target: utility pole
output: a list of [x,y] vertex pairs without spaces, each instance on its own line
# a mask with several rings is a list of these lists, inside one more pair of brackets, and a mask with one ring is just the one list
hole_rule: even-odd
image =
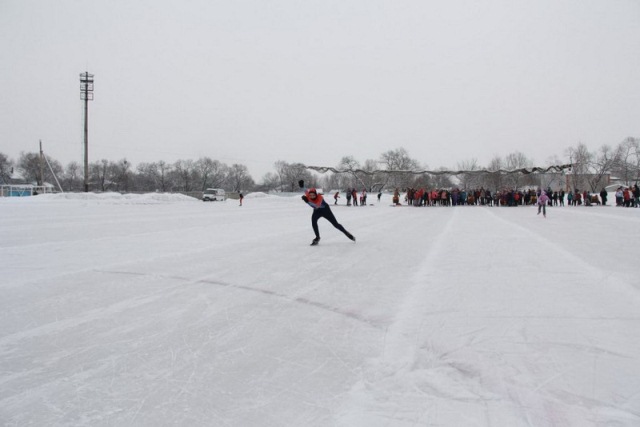
[[40,149],[39,163],[40,175],[40,179],[37,185],[44,186],[44,156],[42,146],[42,142],[40,139],[39,143]]
[[93,100],[93,92],[94,88],[93,81],[94,75],[86,72],[80,74],[81,100],[84,100],[84,192],[89,192],[88,156],[88,101]]

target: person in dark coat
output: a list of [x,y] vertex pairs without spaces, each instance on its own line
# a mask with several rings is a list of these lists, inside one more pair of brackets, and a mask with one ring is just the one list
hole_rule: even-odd
[[601,193],[600,191],[600,196],[602,203],[603,206],[606,205],[607,200],[607,196],[608,194],[605,188],[602,188]]

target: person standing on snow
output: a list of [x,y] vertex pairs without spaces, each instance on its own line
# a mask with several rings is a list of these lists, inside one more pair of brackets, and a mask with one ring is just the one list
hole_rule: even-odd
[[549,200],[549,196],[548,198],[546,191],[542,191],[537,201],[538,207],[538,215],[542,212],[544,217],[546,218],[546,206]]
[[605,206],[607,201],[607,198],[608,194],[605,188],[602,188],[601,193],[600,191],[600,196],[602,203],[603,206]]
[[[303,201],[313,208],[312,221],[312,226],[315,236],[311,244],[313,246],[318,244],[320,240],[319,228],[317,223],[319,218],[325,218],[337,229],[341,231],[351,240],[355,242],[355,237],[345,229],[342,225],[338,223],[329,206],[326,202],[321,194],[318,194],[316,188],[309,188],[302,197]],[[304,180],[299,181],[300,188],[304,188]]]
[[623,194],[622,187],[620,187],[616,190],[615,194],[616,200],[616,206],[622,206],[623,198]]

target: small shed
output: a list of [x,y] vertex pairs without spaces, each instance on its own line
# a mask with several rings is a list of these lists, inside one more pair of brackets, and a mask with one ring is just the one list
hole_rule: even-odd
[[29,184],[9,184],[0,186],[0,197],[20,197],[33,196],[38,194],[53,193],[55,188],[51,185],[46,183],[42,186],[40,186]]

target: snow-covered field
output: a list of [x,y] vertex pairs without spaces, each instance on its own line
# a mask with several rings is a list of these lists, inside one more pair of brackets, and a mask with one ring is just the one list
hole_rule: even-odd
[[338,220],[358,238],[355,244],[321,219],[322,244],[311,248],[311,209],[298,198],[248,195],[240,208],[237,201],[206,203],[185,197],[159,194],[137,196],[66,194],[0,200],[0,425],[177,426],[640,426],[640,209],[606,206],[549,208],[547,219],[536,215],[536,207],[500,208],[478,207],[435,208],[391,207],[388,195],[376,206],[332,208]]

